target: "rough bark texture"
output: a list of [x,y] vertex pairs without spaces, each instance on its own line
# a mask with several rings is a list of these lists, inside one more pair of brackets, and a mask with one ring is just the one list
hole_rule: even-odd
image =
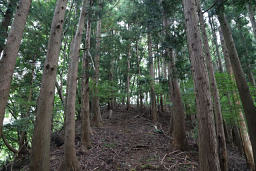
[[[238,146],[240,150],[241,148],[241,142],[237,142],[240,140],[242,141],[243,147],[244,152],[248,163],[250,168],[254,168],[255,166],[253,156],[251,141],[250,141],[246,125],[246,122],[242,111],[239,108],[238,112],[238,116],[239,120],[237,122],[238,126],[239,124],[238,128],[235,126],[235,133],[238,132],[237,129],[240,129],[239,130],[240,135],[238,135],[242,138],[240,139],[237,137],[235,137],[236,143]],[[224,55],[225,59],[225,63],[226,65],[227,71],[231,79],[234,81],[234,73],[232,68],[231,63],[229,56],[228,50],[223,36],[222,30],[220,28],[220,37],[222,45]],[[233,93],[234,101],[235,104],[240,106],[240,101],[238,98],[236,93],[235,92],[231,92]]]
[[126,106],[127,104],[127,110],[131,109],[130,108],[130,64],[131,48],[131,44],[129,43],[128,47],[127,62],[127,76],[126,87],[127,85],[126,89],[127,93],[126,91],[127,95],[127,101]]
[[100,109],[99,101],[98,90],[99,74],[100,50],[101,32],[101,20],[100,18],[97,22],[96,40],[96,54],[94,59],[95,69],[93,77],[94,84],[93,101],[93,115],[94,113],[93,119],[95,126],[99,127],[103,125],[102,120]]
[[169,58],[170,67],[169,68],[169,89],[171,89],[171,100],[173,104],[173,110],[174,108],[173,115],[173,122],[172,120],[173,126],[173,133],[172,131],[173,139],[173,145],[175,149],[180,150],[185,150],[186,148],[186,142],[185,123],[185,114],[184,107],[181,96],[180,89],[178,82],[177,76],[175,75],[177,71],[176,70],[174,58],[176,58],[171,50],[167,50]]
[[256,39],[256,25],[255,16],[254,18],[255,12],[254,11],[255,7],[252,6],[254,5],[250,2],[249,1],[247,7],[250,20],[252,26],[255,39]]
[[[174,149],[181,150],[185,150],[186,146],[186,142],[185,123],[185,114],[184,107],[181,96],[179,84],[178,83],[177,72],[175,64],[175,55],[171,49],[167,47],[166,49],[167,61],[169,60],[169,65],[168,69],[169,75],[168,73],[169,79],[168,77],[170,95],[172,103],[173,103],[173,109],[174,109],[172,117],[173,121],[171,121],[173,130],[172,131],[173,139],[172,144],[173,142]],[[167,41],[169,39],[168,26],[168,21],[167,17],[164,12],[163,21],[163,25],[165,29],[165,33],[166,39]]]
[[37,109],[37,114],[35,124],[34,132],[32,142],[32,154],[31,161],[30,170],[35,171],[44,171],[49,170],[49,161],[50,139],[50,133],[51,123],[53,104],[56,76],[58,60],[60,50],[62,33],[65,13],[66,8],[67,0],[58,0],[56,6],[53,19],[52,21],[50,37],[48,41],[48,49],[46,57],[42,79]]
[[155,124],[158,120],[156,105],[155,93],[154,86],[154,77],[155,79],[154,72],[153,60],[152,51],[152,41],[150,33],[148,33],[148,47],[149,63],[149,67],[151,79],[150,82],[150,97],[151,111],[152,119]]
[[[221,109],[219,94],[215,77],[212,60],[210,53],[210,49],[207,36],[205,23],[201,9],[200,4],[200,0],[197,0],[198,12],[199,16],[200,26],[202,34],[202,38],[204,47],[204,55],[205,53],[206,62],[208,70],[209,82],[210,82],[211,94],[213,98],[213,102],[215,118],[216,127],[217,139],[218,152],[221,170],[223,171],[227,171],[228,169],[228,164],[226,142],[225,138],[224,127]],[[212,28],[213,34],[215,35],[214,40],[217,45],[217,39],[216,34],[214,30],[214,28]],[[220,72],[223,72],[222,65],[220,62],[219,67]],[[218,52],[218,47],[216,44],[216,48]],[[219,56],[219,51],[218,54]]]
[[[224,12],[224,7],[223,2],[222,0],[218,0],[218,17],[223,35],[229,54],[231,64],[233,69],[234,75],[238,89],[241,100],[245,114],[245,116],[247,121],[248,129],[249,134],[252,145],[253,153],[254,157],[256,155],[256,138],[255,134],[256,130],[256,109],[247,83],[245,77],[237,52],[234,41],[232,35],[230,27],[225,17]],[[254,159],[254,163],[256,162],[255,157]]]
[[211,100],[210,87],[208,78],[207,74],[207,70],[204,62],[204,58],[200,33],[198,24],[199,22],[196,12],[196,7],[195,0],[183,0],[185,21],[186,26],[187,38],[192,68],[196,98],[197,110],[199,131],[198,136],[199,134],[199,153],[200,171],[220,171],[220,165],[217,150],[216,134],[214,125],[213,112],[213,108]]
[[[143,94],[141,88],[139,77],[138,77],[137,80],[137,84],[139,91],[139,108],[142,112],[143,106]],[[136,40],[136,52],[137,60],[138,74],[140,77],[141,73],[141,69],[140,66],[141,58],[139,54],[138,42]]]
[[82,98],[81,117],[82,118],[81,125],[82,125],[81,136],[82,150],[85,151],[91,146],[90,135],[90,131],[91,129],[90,124],[89,101],[89,76],[88,69],[89,71],[88,64],[89,60],[88,62],[89,55],[88,53],[90,49],[91,29],[91,24],[89,16],[88,15],[87,26],[86,36],[85,45],[85,50],[83,58],[83,70],[82,89]]
[[[245,62],[247,66],[245,70],[246,73],[248,77],[248,79],[252,86],[253,84],[254,88],[256,85],[254,77],[252,72],[252,68],[250,64],[250,61],[249,63],[247,59]],[[244,34],[242,30],[242,25],[240,23],[238,18],[238,22],[237,20],[236,22],[238,26],[240,37],[242,40],[242,42],[246,42],[246,40]],[[245,58],[249,58],[249,53],[248,49],[246,45],[244,45],[245,51]]]
[[59,85],[57,81],[56,81],[55,85],[57,89],[58,94],[63,106],[64,106],[64,99],[62,91],[62,87]]
[[255,166],[254,162],[254,158],[252,148],[251,142],[249,138],[248,132],[245,119],[243,114],[240,110],[239,115],[239,120],[238,120],[240,135],[242,140],[244,152],[247,160],[247,162],[251,170],[254,170]]
[[209,16],[209,21],[212,32],[214,45],[215,45],[216,52],[216,56],[218,61],[218,68],[219,72],[223,73],[221,72],[223,72],[223,68],[221,59],[219,50],[219,46],[217,41],[216,28],[215,23],[212,17]]
[[85,18],[87,10],[86,8],[88,4],[88,0],[84,0],[83,3],[82,9],[80,13],[80,16],[78,25],[73,42],[71,49],[70,55],[71,63],[69,70],[68,87],[67,102],[65,108],[65,129],[64,150],[64,162],[63,162],[61,167],[60,168],[61,171],[74,171],[79,170],[79,166],[78,161],[76,156],[75,141],[75,110],[76,112],[75,105],[76,99],[77,81],[78,69],[79,55],[79,51],[82,38],[82,35],[85,23]]
[[140,67],[140,63],[141,59],[140,58],[138,45],[138,41],[136,39],[136,49],[137,65],[138,73],[137,82],[137,86],[139,93],[138,91],[137,101],[137,105],[138,109],[142,110],[143,103],[141,99],[142,94],[141,90],[139,77],[141,73]]
[[26,21],[28,14],[30,8],[31,0],[20,0],[14,20],[12,24],[10,32],[9,32],[6,44],[2,57],[2,59],[0,59],[0,108],[0,135],[1,135],[5,113],[5,108],[7,104],[10,88],[12,77],[14,70],[18,53]]
[[224,57],[226,69],[229,74],[229,75],[233,75],[233,73],[230,60],[226,44],[225,45],[225,41],[223,35],[223,34],[220,27],[219,28],[219,33],[221,42],[222,50]]
[[5,40],[7,38],[8,34],[8,28],[11,24],[11,20],[13,16],[17,3],[18,0],[11,0],[9,3],[6,11],[0,26],[0,56],[4,48]]

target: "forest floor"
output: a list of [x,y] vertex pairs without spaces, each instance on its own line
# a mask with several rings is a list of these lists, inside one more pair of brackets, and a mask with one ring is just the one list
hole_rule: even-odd
[[[79,124],[77,124],[76,148],[77,152],[77,156],[80,163],[81,170],[90,171],[152,171],[173,170],[175,171],[198,170],[198,149],[193,137],[193,128],[190,122],[186,122],[186,130],[188,139],[189,147],[187,151],[180,151],[172,150],[171,145],[171,138],[168,134],[169,118],[167,113],[161,113],[158,128],[162,131],[157,131],[148,116],[148,112],[146,111],[140,112],[134,109],[127,111],[124,109],[120,108],[113,111],[113,116],[111,119],[107,119],[108,113],[107,111],[103,111],[104,126],[100,128],[93,127],[92,144],[92,148],[85,153],[80,150]],[[235,150],[229,148],[229,170],[236,171],[245,171],[247,167],[245,159]],[[63,159],[64,152],[63,145],[58,147],[54,146],[51,147],[51,170],[57,170]],[[27,165],[21,170],[27,170],[28,166]]]

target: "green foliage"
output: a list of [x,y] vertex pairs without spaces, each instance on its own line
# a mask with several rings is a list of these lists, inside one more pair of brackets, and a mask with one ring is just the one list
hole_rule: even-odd
[[185,105],[186,109],[186,114],[190,115],[193,114],[195,115],[196,113],[196,104],[194,90],[194,86],[192,78],[186,80],[181,82],[180,84],[180,88],[182,92],[182,99]]
[[218,86],[220,98],[222,113],[224,120],[228,123],[232,124],[236,123],[236,122],[238,118],[238,111],[241,110],[242,110],[242,106],[235,103],[240,100],[237,96],[238,95],[238,91],[235,82],[233,81],[232,80],[227,73],[216,73],[216,78]]

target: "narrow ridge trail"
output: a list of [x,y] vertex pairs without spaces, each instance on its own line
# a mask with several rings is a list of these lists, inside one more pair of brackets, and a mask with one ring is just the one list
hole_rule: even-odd
[[[160,113],[160,120],[157,126],[157,130],[150,119],[148,110],[140,111],[133,108],[128,111],[124,109],[126,108],[122,106],[113,111],[113,115],[111,119],[108,118],[108,110],[102,110],[103,116],[104,126],[100,128],[93,127],[92,146],[86,153],[83,153],[80,148],[80,132],[81,128],[80,121],[76,121],[76,151],[81,170],[88,171],[156,171],[169,170],[173,171],[186,170],[198,170],[198,148],[195,141],[195,129],[189,120],[186,121],[186,132],[189,146],[187,151],[179,151],[173,150],[170,142],[172,139],[169,135],[169,113]],[[246,162],[244,158],[234,149],[229,148],[229,170],[238,171],[247,170]],[[54,171],[58,169],[64,157],[64,152],[63,145],[57,147],[52,141],[51,150],[51,158],[50,162],[52,171]],[[27,170],[29,166],[25,166],[22,170]],[[60,131],[60,137],[64,136],[62,131]]]
[[[170,138],[168,135],[169,116],[162,116],[160,122],[157,126],[160,131],[157,131],[148,116],[148,114],[140,112],[134,109],[127,111],[124,109],[113,110],[113,117],[108,120],[108,112],[103,112],[104,126],[100,128],[93,127],[92,148],[85,154],[80,151],[80,142],[78,137],[76,143],[77,155],[80,162],[81,169],[91,171],[95,170],[98,171],[108,171],[125,170],[129,171],[148,170],[167,170],[180,169],[197,170],[198,163],[197,162],[197,151],[184,152],[178,151],[172,151],[170,145]],[[51,168],[54,170],[58,168],[63,155],[63,147],[61,146],[51,153]],[[79,135],[79,124],[77,124],[77,138]]]

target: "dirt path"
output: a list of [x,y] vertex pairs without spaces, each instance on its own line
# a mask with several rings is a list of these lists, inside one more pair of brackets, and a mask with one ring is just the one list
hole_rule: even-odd
[[[157,125],[160,131],[157,131],[151,121],[142,113],[135,110],[129,111],[129,112],[123,109],[113,111],[113,119],[107,119],[107,112],[103,112],[104,126],[101,128],[93,128],[92,147],[87,153],[82,153],[80,149],[79,124],[77,124],[76,149],[81,168],[81,170],[90,171],[154,171],[158,171],[167,170],[176,171],[198,170],[198,150],[191,134],[192,131],[190,122],[187,122],[187,128],[186,132],[189,140],[190,150],[184,152],[172,150],[170,145],[171,139],[168,135],[169,118],[168,113],[162,114],[159,125]],[[246,171],[246,163],[243,157],[241,157],[235,150],[229,150],[229,170],[236,171]],[[63,151],[63,146],[51,148],[51,170],[57,170],[63,158],[64,149]],[[23,169],[26,170],[27,166]]]
[[[186,152],[174,151],[170,152],[169,145],[171,140],[167,135],[168,128],[167,124],[169,120],[164,120],[157,126],[164,132],[157,132],[150,120],[142,116],[139,112],[133,111],[126,111],[118,110],[113,112],[113,119],[106,119],[106,114],[103,115],[104,121],[104,127],[100,128],[93,128],[94,135],[92,137],[92,147],[85,155],[79,151],[79,141],[77,141],[77,153],[82,170],[94,171],[110,171],[125,170],[129,171],[150,170],[172,170],[180,168],[192,170],[196,170],[198,163],[192,159],[197,152]],[[60,163],[60,161],[63,155],[63,147],[61,147],[52,152],[51,161],[51,165],[53,170],[57,169]]]

